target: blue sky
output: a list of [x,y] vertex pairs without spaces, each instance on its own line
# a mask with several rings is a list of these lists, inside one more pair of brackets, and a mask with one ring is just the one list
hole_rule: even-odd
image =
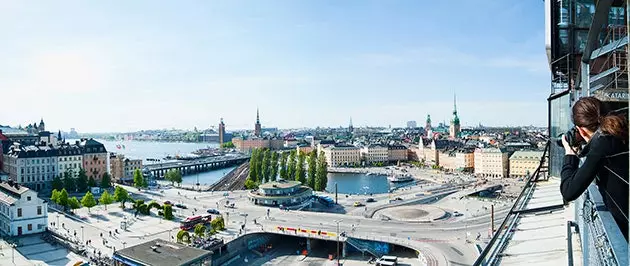
[[463,125],[546,125],[546,97],[549,91],[548,69],[544,49],[544,13],[542,1],[495,0],[410,1],[79,1],[31,2],[0,0],[0,95],[2,106],[0,124],[18,125],[44,119],[50,130],[76,128],[81,132],[104,132],[162,128],[207,128],[224,118],[229,129],[254,127],[256,107],[260,107],[262,126],[291,127],[346,126],[351,116],[355,126],[402,126],[409,120],[423,121],[429,113],[435,121],[449,120],[452,110],[453,93],[457,93],[459,114]]

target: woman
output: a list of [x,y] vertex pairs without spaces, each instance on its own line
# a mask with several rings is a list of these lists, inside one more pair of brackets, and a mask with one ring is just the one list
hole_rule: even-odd
[[[572,120],[579,134],[587,143],[578,155],[575,151],[577,147],[571,147],[563,135],[562,141],[566,153],[561,174],[561,192],[564,199],[570,201],[577,199],[587,188],[594,179],[606,206],[611,213],[627,241],[628,237],[628,137],[628,119],[622,115],[610,114],[604,103],[593,97],[585,97],[576,102],[572,109]],[[579,167],[579,156],[586,158]]]

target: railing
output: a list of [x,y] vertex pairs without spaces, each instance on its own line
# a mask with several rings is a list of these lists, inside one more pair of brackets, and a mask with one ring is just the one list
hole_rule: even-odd
[[523,208],[531,198],[540,174],[546,159],[551,143],[552,142],[548,140],[541,160],[537,168],[527,181],[524,187],[511,208],[506,217],[496,231],[491,239],[486,246],[481,252],[479,256],[473,265],[475,266],[486,265],[491,265],[495,264],[500,252],[505,246],[511,235],[510,232],[518,220],[521,213],[525,211]]

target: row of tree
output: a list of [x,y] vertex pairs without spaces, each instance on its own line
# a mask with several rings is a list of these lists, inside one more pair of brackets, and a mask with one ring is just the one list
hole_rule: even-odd
[[[52,188],[58,190],[65,189],[71,192],[86,192],[91,187],[97,187],[97,183],[95,179],[91,176],[88,178],[84,169],[80,167],[77,177],[73,177],[71,172],[67,171],[58,175],[53,178],[52,183]],[[101,178],[100,185],[101,188],[107,188],[111,187],[111,177],[108,173],[104,173]]]
[[[218,232],[225,229],[225,222],[223,217],[217,217],[211,221],[209,229],[203,224],[197,224],[194,228],[194,234],[200,238],[205,236],[206,234],[213,235]],[[185,242],[189,243],[191,241],[189,232],[185,230],[180,230],[177,235],[177,242]]]
[[266,148],[252,150],[250,162],[250,168],[249,176],[245,184],[248,189],[255,188],[259,184],[277,180],[278,174],[281,179],[298,181],[317,191],[321,191],[325,190],[328,182],[327,177],[328,172],[325,157],[323,151],[318,155],[316,151],[308,153],[301,152],[299,153],[295,150],[279,153]]

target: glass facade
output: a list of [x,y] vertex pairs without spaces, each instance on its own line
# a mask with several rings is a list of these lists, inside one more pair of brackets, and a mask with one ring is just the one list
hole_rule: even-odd
[[571,115],[571,109],[570,94],[566,92],[564,95],[550,100],[549,103],[549,108],[550,116],[549,127],[550,136],[554,142],[550,144],[549,169],[549,173],[551,176],[560,177],[560,172],[562,167],[564,155],[564,149],[555,143],[555,139],[566,132],[572,126]]

